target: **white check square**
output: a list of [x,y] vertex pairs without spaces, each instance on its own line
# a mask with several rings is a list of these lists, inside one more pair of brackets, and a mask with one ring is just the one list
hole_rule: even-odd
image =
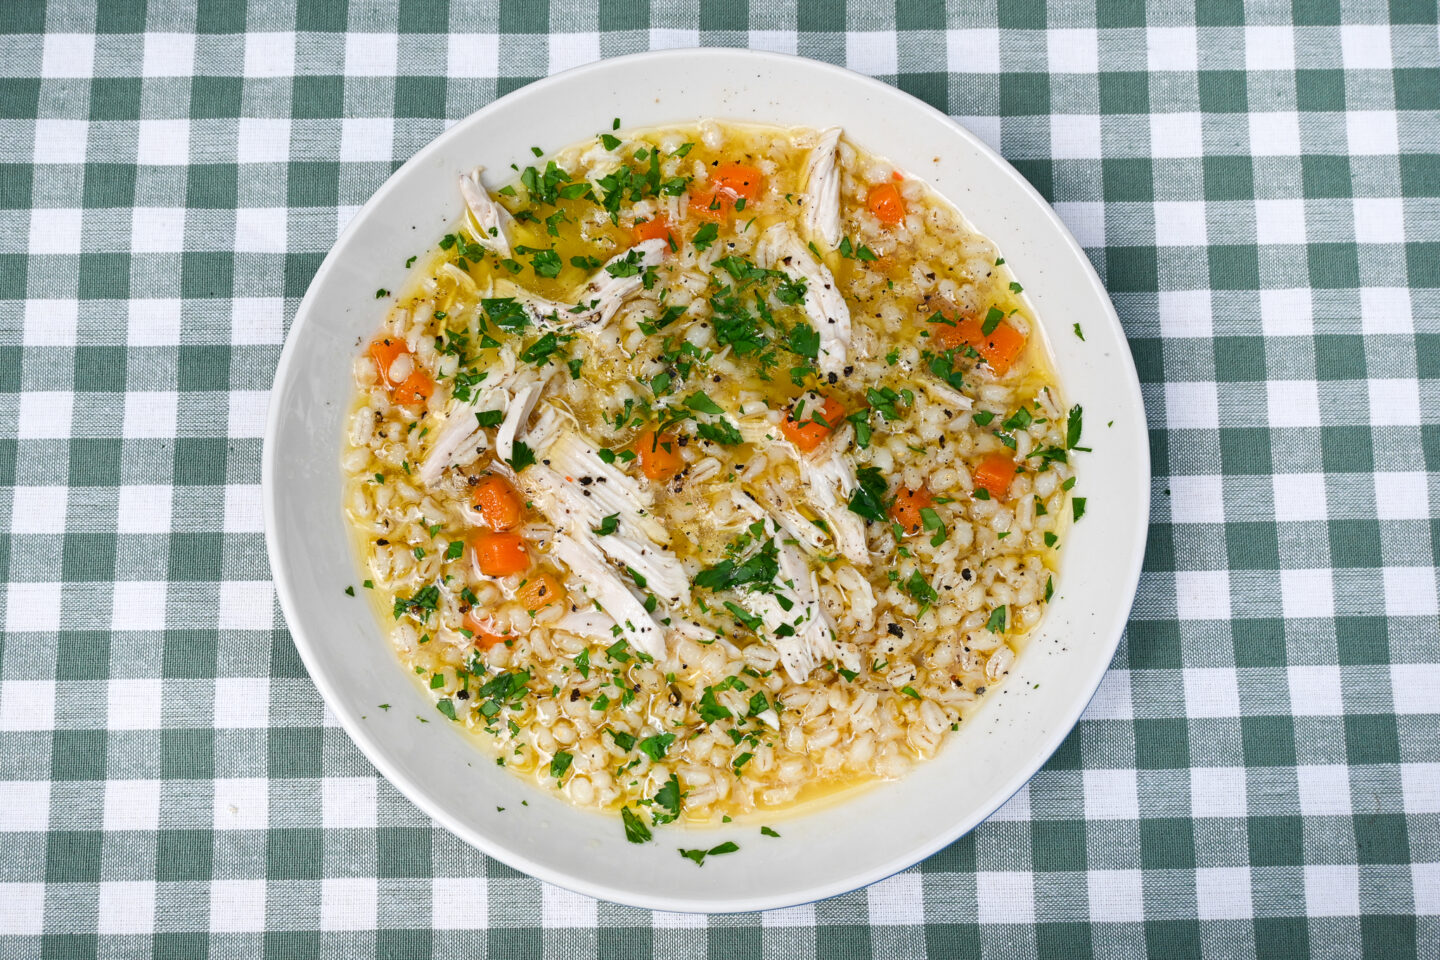
[[1345,70],[1388,70],[1392,69],[1391,32],[1389,24],[1344,24],[1339,27],[1341,44],[1342,62]]
[[322,880],[321,895],[320,927],[322,931],[371,930],[376,928],[378,912],[378,880],[374,877],[327,877]]
[[106,727],[113,730],[159,730],[162,724],[163,685],[159,678],[113,678],[108,681],[107,716]]
[[1245,37],[1245,66],[1248,71],[1291,70],[1295,69],[1294,33],[1290,26],[1248,26],[1244,27]]
[[1053,205],[1055,210],[1080,245],[1088,249],[1098,249],[1104,247],[1106,235],[1105,220],[1105,204],[1094,201],[1080,201],[1066,202],[1060,201]]
[[1178,524],[1223,523],[1225,519],[1224,494],[1225,477],[1215,474],[1205,475],[1176,475],[1169,478],[1171,515],[1173,522]]
[[186,211],[183,207],[162,207],[136,206],[131,213],[131,250],[137,253],[178,253],[184,250]]
[[90,78],[94,76],[94,65],[96,38],[94,33],[48,33],[44,34],[41,70],[41,76],[46,79],[79,78]]
[[325,829],[374,829],[377,823],[377,785],[374,777],[352,777],[348,778],[326,778],[321,781],[322,823]]
[[343,118],[342,123],[340,158],[341,162],[387,162],[392,160],[394,124],[391,118]]
[[76,208],[34,208],[31,213],[28,241],[28,253],[33,256],[50,254],[67,255],[79,255],[82,251],[84,212]]
[[117,519],[117,532],[124,534],[166,534],[171,530],[173,488],[165,485],[128,485],[118,488]]
[[549,63],[548,74],[552,74],[600,60],[600,51],[599,34],[591,31],[581,33],[553,33],[549,35]]
[[168,589],[167,581],[117,581],[113,587],[111,626],[112,630],[132,630],[156,631],[164,629]]
[[144,34],[144,41],[142,75],[146,77],[190,77],[195,71],[195,51],[196,37],[194,33],[167,32],[163,33],[152,32]]
[[79,302],[74,299],[27,299],[24,303],[23,344],[30,347],[53,346],[74,347],[77,336]]
[[1266,337],[1307,336],[1313,335],[1313,303],[1310,288],[1281,288],[1260,291],[1260,307],[1262,331]]
[[1136,770],[1130,769],[1101,769],[1083,770],[1084,813],[1087,819],[1104,820],[1137,820],[1139,816],[1138,787]]
[[1397,113],[1392,110],[1376,111],[1353,111],[1346,114],[1347,141],[1349,153],[1355,156],[1383,156],[1394,155],[1399,152],[1399,141]]
[[1397,197],[1357,197],[1352,200],[1356,242],[1372,244],[1396,244],[1405,242],[1404,200]]
[[1102,155],[1101,117],[1097,115],[1054,114],[1051,118],[1051,155],[1056,159],[1099,159]]
[[1388,566],[1382,569],[1386,613],[1390,616],[1435,616],[1437,612],[1437,594],[1436,567],[1392,567]]
[[1198,67],[1198,44],[1196,27],[1182,27],[1151,27],[1146,29],[1147,67],[1151,72],[1171,71],[1194,72]]
[[47,780],[30,781],[22,780],[0,780],[0,833],[27,832],[42,832],[48,829],[50,817],[51,783]]
[[1304,200],[1299,199],[1256,200],[1256,239],[1258,244],[1271,245],[1302,244],[1306,242],[1306,216]]
[[283,163],[288,161],[290,156],[290,120],[286,118],[247,118],[238,120],[236,154],[238,163]]
[[234,390],[229,393],[228,412],[228,436],[236,438],[263,438],[269,395],[267,391],[255,390]]
[[263,778],[222,778],[214,780],[213,810],[213,825],[216,830],[240,829],[245,830],[264,830],[268,825],[268,781]]
[[[1396,714],[1407,715],[1434,713],[1440,700],[1440,663],[1406,663],[1390,665],[1392,700]],[[1440,779],[1436,779],[1436,789],[1440,791]],[[1440,765],[1435,769],[1440,772]]]
[[108,780],[105,785],[103,816],[103,829],[107,831],[152,831],[157,829],[159,822],[161,784],[160,780],[134,779]]
[[1287,474],[1280,473],[1271,477],[1276,519],[1281,522],[1323,521],[1328,519],[1328,505],[1324,475],[1319,473],[1307,473]]
[[283,342],[284,320],[284,301],[280,297],[267,298],[237,298],[232,301],[231,342],[236,345],[278,345]]
[[1330,917],[1351,917],[1360,915],[1358,866],[1351,864],[1309,864],[1304,867],[1304,878],[1306,915],[1311,918]]
[[869,76],[892,76],[898,73],[898,59],[897,38],[894,31],[856,31],[846,33],[846,66],[850,69]]
[[248,252],[282,254],[287,251],[288,223],[288,210],[281,207],[241,208],[235,211],[235,251]]
[[1200,113],[1155,113],[1150,116],[1150,148],[1153,157],[1169,159],[1202,157],[1204,152],[1203,119]]
[[1268,426],[1273,427],[1317,427],[1321,425],[1317,380],[1271,380],[1266,383]]
[[271,581],[246,581],[224,580],[220,585],[218,625],[221,630],[269,630],[274,624],[273,604],[274,598],[274,587]]
[[41,882],[0,882],[0,933],[8,937],[39,937],[44,931],[46,883]]
[[296,38],[294,32],[252,32],[245,35],[244,76],[250,78],[265,78],[288,77],[294,74],[296,48]]
[[431,884],[431,926],[437,930],[474,930],[485,929],[488,924],[488,892],[486,879],[478,877],[444,877],[433,877]]
[[1165,383],[1167,424],[1170,429],[1193,429],[1216,430],[1219,424],[1217,384],[1212,381],[1174,381]]
[[1046,31],[1048,63],[1049,72],[1053,74],[1094,74],[1098,72],[1098,34],[1095,28],[1055,28]]
[[98,886],[97,907],[97,931],[101,936],[146,935],[153,932],[155,917],[156,883],[152,881],[101,881]]
[[1025,871],[980,871],[975,874],[978,914],[980,924],[1029,924],[1034,922],[1035,911],[1033,874]]
[[234,677],[223,677],[215,679],[214,712],[213,726],[218,729],[263,729],[267,727],[270,719],[270,682],[268,678]]
[[210,884],[210,910],[209,929],[211,933],[259,933],[265,930],[266,900],[266,880],[212,880]]
[[1159,201],[1154,204],[1155,230],[1155,241],[1158,246],[1203,246],[1207,243],[1208,235],[1206,215],[1206,204],[1202,201]]
[[1195,877],[1197,918],[1202,921],[1219,920],[1242,920],[1250,918],[1253,914],[1250,868],[1246,867],[1198,868]]
[[393,33],[346,33],[345,38],[345,74],[352,76],[395,76],[398,53],[398,36]]
[[541,883],[541,909],[542,925],[546,928],[595,928],[598,924],[598,902],[592,898],[546,883]]
[[186,119],[141,119],[139,123],[139,129],[136,159],[138,164],[154,166],[185,166],[191,162],[189,146],[190,134],[190,121]]
[[[7,632],[53,632],[59,628],[61,603],[61,585],[53,582],[12,581],[8,584],[5,617],[5,628]],[[31,729],[23,726],[16,729]],[[19,684],[25,681],[12,681]]]
[[1335,609],[1333,571],[1328,569],[1288,569],[1280,571],[1280,587],[1283,616],[1288,619],[1324,618],[1332,617]]
[[[1344,716],[1345,709],[1340,670],[1338,666],[1318,664],[1295,664],[1287,667],[1291,712],[1294,716]],[[1333,617],[1333,597],[1321,597],[1305,616]],[[1331,579],[1330,571],[1302,571],[1321,574],[1327,586]],[[1328,601],[1331,613],[1323,612]]]
[[949,29],[946,33],[946,53],[949,72],[967,74],[993,74],[999,72],[999,30],[992,28]]
[[1367,335],[1384,334],[1408,335],[1415,329],[1409,288],[1362,287],[1360,291],[1361,325],[1362,333]]
[[1177,616],[1179,620],[1228,620],[1231,614],[1231,592],[1229,570],[1194,570],[1176,572],[1176,594]]
[[1197,819],[1212,818],[1241,818],[1247,816],[1247,777],[1244,767],[1198,767],[1190,770],[1191,798],[1191,816]]
[[127,307],[127,344],[132,347],[163,346],[174,346],[178,344],[182,310],[182,300],[177,299],[131,299]]
[[13,488],[10,533],[17,535],[56,535],[65,533],[68,503],[68,487],[53,485],[49,486],[18,486]]
[[498,34],[452,33],[447,36],[447,76],[453,78],[492,78],[498,76],[498,54],[499,38]]
[[1301,152],[1301,144],[1298,112],[1277,111],[1249,114],[1250,153],[1254,156],[1298,156]]
[[1374,480],[1377,518],[1385,520],[1427,519],[1431,514],[1427,473],[1421,471],[1383,472],[1374,473]]
[[1233,718],[1240,716],[1238,685],[1236,673],[1233,668],[1188,668],[1183,671],[1183,683],[1187,718]]
[[1395,378],[1391,379],[1369,379],[1368,386],[1370,413],[1370,422],[1377,426],[1418,426],[1422,423],[1418,380],[1411,378]]
[[1145,920],[1144,911],[1143,873],[1137,869],[1123,870],[1089,870],[1086,874],[1090,915],[1089,921],[1101,923],[1133,923]]
[[[0,731],[10,732],[27,731],[44,731],[54,729],[54,718],[56,685],[54,680],[0,680]],[[12,603],[6,612],[12,617],[17,584],[11,583],[9,593]]]
[[263,514],[260,495],[261,487],[257,484],[233,484],[225,487],[224,533],[264,533]]
[[1301,815],[1307,817],[1332,816],[1350,816],[1352,812],[1351,791],[1348,768],[1344,764],[1304,765],[1295,767]]
[[1211,290],[1205,289],[1191,290],[1160,291],[1158,303],[1159,320],[1161,336],[1168,339],[1183,338],[1210,338],[1213,334]]
[[80,164],[86,162],[89,122],[85,120],[49,118],[40,118],[35,121],[34,148],[33,157],[35,164]]
[[123,429],[123,437],[127,439],[160,438],[172,438],[176,436],[178,409],[178,393],[174,391],[138,391],[125,393]]

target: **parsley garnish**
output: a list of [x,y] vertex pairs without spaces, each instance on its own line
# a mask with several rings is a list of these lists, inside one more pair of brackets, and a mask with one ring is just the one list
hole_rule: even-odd
[[707,850],[701,849],[689,849],[677,848],[682,856],[693,861],[698,865],[702,866],[706,857],[736,852],[740,849],[737,844],[732,841],[728,841]]
[[517,474],[537,461],[533,450],[523,442],[518,440],[513,442],[513,456],[505,461]]
[[870,466],[863,466],[857,469],[858,484],[848,505],[850,510],[868,520],[879,522],[883,522],[885,516],[884,499],[888,484],[877,468]]
[[627,840],[632,843],[644,843],[653,839],[653,835],[642,819],[627,806],[621,809],[622,819]]
[[593,528],[593,532],[598,536],[604,536],[613,534],[618,530],[619,522],[619,514],[615,513],[604,517],[599,527]]

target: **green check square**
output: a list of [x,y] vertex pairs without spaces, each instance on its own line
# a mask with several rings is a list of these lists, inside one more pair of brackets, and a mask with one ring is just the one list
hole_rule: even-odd
[[1141,858],[1142,868],[1149,870],[1160,869],[1174,869],[1193,870],[1196,864],[1193,821],[1187,817],[1142,818],[1139,822]]
[[0,299],[25,300],[29,259],[25,254],[0,254]]
[[1366,426],[1323,426],[1320,431],[1321,441],[1322,464],[1326,473],[1373,473],[1374,462],[1371,431]]
[[[733,0],[700,0],[698,14],[699,29],[706,32],[717,31],[744,31],[749,29],[748,4]],[[636,4],[629,0],[602,0],[600,9],[603,24],[606,19],[621,17],[643,19],[648,28],[649,11],[641,4]]]
[[1184,919],[1148,920],[1144,922],[1145,937],[1147,953],[1153,957],[1164,957],[1168,960],[1201,960],[1205,955],[1202,943],[1199,921]]
[[1043,29],[1047,24],[1047,12],[1045,0],[998,0],[996,7],[998,24],[1001,28],[1022,29]]
[[1236,667],[1278,668],[1287,664],[1284,621],[1276,618],[1243,618],[1230,620]]
[[1257,957],[1309,957],[1311,940],[1307,922],[1304,917],[1256,917],[1253,922]]
[[1408,277],[1412,287],[1440,288],[1440,242],[1406,243],[1406,258]]
[[[34,119],[38,112],[40,84],[38,79],[22,78],[0,78],[0,119]],[[12,4],[0,4],[0,17],[5,9],[16,6]]]
[[238,164],[191,164],[188,168],[186,204],[189,208],[233,210],[238,206]]
[[1247,767],[1283,766],[1293,766],[1296,760],[1294,722],[1293,717],[1287,716],[1249,716],[1241,718],[1241,730],[1244,759]]
[[1304,863],[1303,817],[1281,814],[1280,816],[1249,816],[1246,821],[1249,839],[1249,857],[1251,865],[1257,867],[1298,866]]
[[1228,563],[1231,570],[1276,570],[1280,568],[1278,537],[1276,525],[1272,522],[1229,522],[1224,525],[1224,531]]
[[187,299],[229,299],[233,294],[234,255],[228,252],[216,251],[188,251],[181,254],[181,295]]
[[1098,83],[1100,111],[1102,115],[1127,114],[1144,114],[1150,111],[1149,74],[1143,71],[1109,71],[1100,73]]
[[62,556],[62,579],[68,583],[91,582],[101,581],[106,582],[114,580],[116,555],[116,539],[112,534],[70,531],[64,534]]
[[227,448],[225,440],[217,438],[187,438],[177,438],[175,445],[175,484],[180,485],[223,485],[226,480]]
[[58,781],[102,781],[106,778],[107,762],[107,731],[103,729],[61,729],[54,731],[52,738],[51,779]]
[[78,296],[83,300],[104,299],[111,300],[125,300],[129,298],[130,270],[131,259],[128,253],[90,253],[79,259],[79,275]]
[[1259,260],[1258,247],[1252,244],[1212,244],[1207,251],[1209,263],[1209,276],[1211,288],[1215,290],[1259,290]]
[[1106,271],[1107,285],[1112,292],[1155,292],[1158,288],[1158,267],[1155,246],[1136,246],[1132,247],[1112,247],[1106,250]]
[[1380,525],[1376,521],[1365,519],[1331,519],[1328,524],[1331,562],[1335,568],[1377,568],[1383,565]]
[[322,876],[323,854],[323,830],[316,828],[273,828],[267,832],[266,877],[273,880],[295,879],[302,880],[317,880]]
[[90,105],[90,120],[95,121],[138,121],[140,117],[141,95],[141,82],[139,78],[121,78],[107,77],[94,79],[91,84]]
[[[1148,572],[1170,572],[1176,569],[1176,555],[1174,527],[1167,523],[1150,524],[1150,532],[1147,539],[1141,568]],[[1158,452],[1152,450],[1152,462],[1165,463],[1167,458]]]
[[395,116],[399,118],[443,118],[446,114],[446,80],[441,77],[413,76],[399,76],[395,82]]
[[128,357],[126,348],[122,346],[101,346],[83,345],[75,347],[74,376],[75,392],[125,393],[126,385]]
[[215,734],[209,729],[171,728],[159,730],[161,775],[164,779],[179,780],[207,780],[213,778],[215,770],[214,761]]
[[1268,378],[1265,362],[1265,341],[1263,337],[1253,336],[1236,337],[1230,336],[1216,336],[1213,348],[1216,381],[1224,383],[1264,383]]
[[129,208],[135,205],[136,168],[133,164],[113,163],[87,163],[85,167],[82,199],[86,208]]
[[177,366],[177,386],[181,392],[227,390],[230,384],[231,351],[228,347],[210,344],[180,345]]
[[56,662],[63,665],[63,677],[70,680],[107,680],[109,675],[110,635],[107,631],[93,630],[83,631],[61,630],[58,635],[57,644]]
[[146,17],[146,3],[142,0],[109,0],[97,7],[96,32],[102,34],[137,34],[144,32]]
[[1423,941],[1417,930],[1417,918],[1409,915],[1366,914],[1359,917],[1361,954],[1365,958],[1378,957],[1387,960],[1416,960],[1419,956],[1415,947],[1423,942],[1435,942],[1433,934],[1426,934]]
[[1072,820],[1035,820],[1030,825],[1033,864],[1036,871],[1084,871],[1087,866],[1086,828],[1084,821]]
[[498,32],[502,35],[509,34],[545,34],[549,32],[548,4],[535,3],[531,0],[500,0]]
[[1155,719],[1135,719],[1134,724],[1136,767],[1142,769],[1179,769],[1188,767],[1190,755],[1188,733],[1188,721],[1184,718],[1159,718]]
[[119,486],[122,458],[122,441],[117,438],[74,438],[69,441],[69,486],[76,487]]
[[1205,199],[1210,200],[1252,200],[1254,196],[1254,178],[1251,158],[1247,156],[1206,156],[1202,160]]
[[321,957],[321,938],[319,930],[271,930],[264,931],[262,960],[288,960],[299,957]]
[[209,933],[200,931],[158,931],[152,935],[153,960],[193,960],[193,958],[207,956],[209,947]]
[[[431,929],[385,928],[376,931],[376,960],[411,960],[435,955]],[[640,931],[629,928],[613,928],[602,926],[597,931],[597,937],[602,944],[607,935],[633,933],[638,936]],[[611,956],[637,956],[648,954],[649,950],[637,951],[611,951]],[[602,948],[599,955],[606,956],[606,951]]]
[[1135,27],[1144,27],[1146,23],[1146,12],[1144,0],[1106,0],[1106,2],[1096,4],[1097,27],[1104,29]]
[[293,207],[332,207],[339,203],[339,166],[337,162],[292,162],[288,169],[287,194],[289,205]]
[[1392,70],[1392,76],[1396,108],[1400,110],[1440,110],[1440,68],[1408,68],[1402,67]]
[[[38,34],[45,30],[45,8],[43,4],[17,4],[0,4],[0,34]],[[0,96],[1,103],[4,96]]]
[[410,0],[399,4],[397,27],[399,34],[446,34],[449,30],[449,7],[448,3],[426,2],[422,0]]
[[1247,79],[1244,70],[1201,70],[1198,75],[1198,91],[1201,110],[1208,113],[1244,113],[1248,110]]
[[1348,198],[1352,196],[1352,185],[1350,165],[1348,157],[1306,155],[1301,157],[1301,168],[1304,197],[1311,198]]
[[1292,7],[1295,26],[1337,26],[1343,22],[1340,0],[1306,0],[1306,2],[1296,4]]
[[325,76],[303,75],[294,78],[292,89],[292,101],[291,116],[295,119],[328,119],[341,116],[343,112],[344,90],[344,78],[339,76]]
[[244,34],[246,27],[246,8],[244,4],[232,2],[232,0],[198,0],[196,7],[196,32],[200,34]]
[[1002,116],[1044,115],[1050,112],[1050,88],[1048,75],[1043,73],[1001,73],[999,78],[1000,100],[1000,112]]
[[1362,379],[1366,376],[1365,342],[1363,336],[1348,334],[1328,334],[1314,337],[1316,376],[1320,381],[1340,381]]
[[1323,243],[1308,245],[1309,284],[1316,289],[1354,289],[1360,287],[1360,270],[1357,245],[1348,243]]
[[162,677],[169,679],[197,679],[216,677],[218,630],[167,630],[164,637],[162,659]]
[[1389,19],[1392,24],[1435,24],[1437,20],[1437,10],[1436,5],[1428,0],[1389,0]]
[[346,30],[348,19],[348,0],[306,0],[306,2],[297,6],[296,29],[303,31],[332,32],[342,32]]
[[1206,27],[1243,26],[1247,22],[1243,0],[1206,0],[1196,4],[1196,22],[1198,26]]
[[900,73],[897,77],[897,85],[901,90],[914,96],[942,112],[949,113],[949,74],[942,72],[915,72],[911,73]]
[[432,831],[427,827],[379,827],[376,832],[377,856],[377,873],[380,878],[426,877],[432,876]]
[[224,536],[215,532],[175,532],[170,535],[170,551],[168,577],[173,582],[218,581],[222,579],[224,560]]
[[272,731],[267,749],[268,773],[272,778],[287,779],[313,778],[324,776],[324,731],[316,727],[292,727],[282,730]]
[[1345,75],[1342,69],[1296,69],[1295,74],[1296,100],[1298,109],[1303,112],[1340,112],[1346,109]]
[[1386,664],[1390,662],[1390,653],[1387,622],[1383,616],[1338,616],[1335,621],[1338,662],[1342,666]]
[[1154,198],[1154,179],[1152,162],[1147,158],[1118,158],[1101,160],[1104,196],[1107,201],[1130,202],[1152,202]]
[[1399,157],[1400,169],[1401,191],[1407,197],[1440,197],[1440,154],[1431,154],[1404,154]]
[[288,252],[285,256],[284,279],[284,294],[286,298],[298,299],[303,297],[324,258],[324,253],[295,254]]
[[34,169],[32,164],[9,163],[0,163],[0,209],[15,210],[27,210],[31,207],[32,185]]
[[243,77],[197,75],[192,79],[190,116],[194,119],[208,119],[240,117],[243,99]]
[[47,835],[46,865],[44,880],[49,883],[98,883],[101,877],[103,835],[100,831],[52,830]]
[[1394,714],[1349,714],[1344,717],[1346,756],[1350,764],[1398,764],[1401,759],[1398,731]]
[[1219,429],[1221,468],[1224,473],[1234,475],[1269,475],[1273,470],[1270,431],[1264,427],[1232,427]]
[[158,831],[156,851],[156,879],[160,881],[207,881],[212,876],[213,852],[215,832],[209,829],[168,829]]
[[1130,665],[1132,669],[1180,669],[1183,665],[1183,645],[1179,624],[1172,620],[1134,620],[1127,626],[1127,634]]
[[1016,159],[1011,163],[1019,173],[1043,196],[1048,200],[1054,201],[1054,178],[1053,161],[1046,159]]
[[1404,814],[1362,813],[1354,816],[1354,827],[1358,862],[1363,865],[1374,864],[1406,864],[1410,863],[1409,828]]

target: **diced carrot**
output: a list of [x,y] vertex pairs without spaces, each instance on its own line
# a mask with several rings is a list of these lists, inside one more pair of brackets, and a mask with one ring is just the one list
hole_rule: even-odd
[[648,479],[662,483],[670,480],[684,468],[684,461],[681,455],[676,437],[672,434],[662,434],[657,437],[654,431],[647,430],[637,438],[635,448],[639,456],[642,471]]
[[727,163],[717,168],[712,177],[712,181],[717,191],[728,193],[735,198],[755,199],[763,189],[764,175],[755,167],[739,163]]
[[664,239],[673,246],[676,242],[668,222],[664,216],[658,216],[648,220],[643,220],[635,222],[632,227],[633,240],[637,244],[650,239]]
[[896,181],[903,181],[904,177],[898,170],[896,171],[892,171],[892,179]]
[[381,381],[392,390],[392,395],[396,402],[403,405],[418,403],[431,396],[434,391],[434,382],[417,364],[412,364],[412,369],[402,382],[396,383],[391,376],[391,368],[401,356],[410,355],[410,350],[403,339],[390,337],[375,339],[370,346],[370,352],[374,360]]
[[566,592],[556,579],[547,573],[541,573],[526,580],[518,590],[516,599],[523,604],[526,610],[534,612],[556,603],[563,603],[566,597]]
[[949,301],[932,299],[929,303],[947,322],[936,322],[928,325],[931,338],[944,351],[968,345],[974,348],[997,376],[1005,376],[1023,351],[1026,343],[1026,337],[1008,323],[1000,321],[988,335],[984,333],[982,320],[963,314]]
[[871,212],[884,223],[891,225],[899,224],[904,220],[906,213],[904,202],[899,190],[893,182],[884,182],[871,188],[867,198],[867,204]]
[[508,531],[519,525],[522,515],[522,506],[519,496],[505,479],[493,474],[486,474],[471,488],[471,502],[493,531]]
[[1011,368],[1025,347],[1026,337],[1008,323],[1000,322],[988,336],[982,334],[974,344],[976,349],[991,367],[997,376],[1003,377]]
[[415,404],[427,399],[433,394],[434,384],[430,377],[423,371],[417,367],[404,382],[394,387],[392,395],[396,402],[402,405]]
[[891,518],[897,522],[908,535],[919,532],[923,526],[921,510],[932,506],[935,500],[928,488],[923,486],[913,490],[903,487],[898,491],[896,499],[889,512]]
[[976,468],[973,475],[975,486],[987,490],[993,499],[1000,500],[1008,499],[1009,490],[1017,467],[1011,458],[1003,454],[992,454],[984,459]]
[[392,365],[399,357],[410,353],[408,346],[403,339],[389,337],[377,338],[372,342],[369,349],[375,363],[379,377],[388,386],[393,386],[390,380],[389,372]]
[[470,544],[481,572],[486,576],[501,577],[522,572],[530,567],[530,558],[523,539],[518,534],[489,531],[482,531],[470,537]]
[[794,406],[781,423],[782,433],[803,452],[812,451],[823,442],[840,423],[845,415],[845,408],[834,398],[825,398],[818,413],[821,423],[815,419],[815,413],[809,406],[801,410],[801,418],[797,421],[794,415]]
[[725,222],[731,209],[728,195],[712,190],[693,190],[688,196],[688,206],[690,214],[699,219],[719,223]]
[[463,627],[472,633],[472,638],[476,646],[482,649],[486,649],[514,638],[512,634],[501,634],[494,632],[494,623],[487,618],[479,616],[477,610],[473,607],[465,613],[462,623]]

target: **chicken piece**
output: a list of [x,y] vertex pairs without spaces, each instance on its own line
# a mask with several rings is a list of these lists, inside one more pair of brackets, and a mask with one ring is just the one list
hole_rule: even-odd
[[552,541],[553,552],[569,569],[572,574],[584,582],[584,592],[610,616],[621,629],[614,637],[628,640],[636,649],[658,659],[665,654],[665,639],[663,631],[646,610],[643,603],[607,562],[597,546],[590,539],[581,539],[563,532],[557,532]]
[[510,233],[514,222],[509,212],[491,198],[480,181],[484,167],[476,167],[472,173],[461,175],[459,179],[460,190],[477,227],[476,241],[503,257],[511,257]]
[[489,446],[487,428],[479,425],[476,414],[497,410],[505,414],[495,446],[503,459],[509,459],[513,454],[513,442],[522,434],[525,423],[554,372],[553,368],[537,369],[531,365],[517,365],[513,352],[507,348],[482,382],[472,387],[470,399],[463,401],[451,400],[442,426],[436,432],[417,474],[426,486],[433,485],[449,466],[470,464]]
[[845,454],[853,434],[853,428],[848,423],[811,457],[797,454],[799,469],[814,507],[829,527],[837,548],[843,557],[853,564],[864,564],[869,560],[865,521],[849,509],[848,502],[857,485],[853,464]]
[[766,229],[757,244],[756,259],[760,266],[782,271],[793,280],[804,280],[806,285],[805,308],[809,321],[819,334],[819,352],[818,365],[822,373],[839,375],[846,367],[851,336],[851,321],[848,307],[828,268],[818,261],[786,222],[780,221]]
[[836,150],[842,128],[833,127],[821,132],[806,161],[804,194],[801,199],[803,227],[809,238],[830,248],[836,247],[841,241],[840,198],[840,175],[836,165]]
[[645,268],[660,264],[668,244],[664,238],[657,238],[644,241],[613,257],[584,284],[573,303],[561,303],[532,293],[516,285],[513,295],[525,308],[537,325],[578,327],[598,324],[602,326],[610,322],[623,304],[643,286]]

